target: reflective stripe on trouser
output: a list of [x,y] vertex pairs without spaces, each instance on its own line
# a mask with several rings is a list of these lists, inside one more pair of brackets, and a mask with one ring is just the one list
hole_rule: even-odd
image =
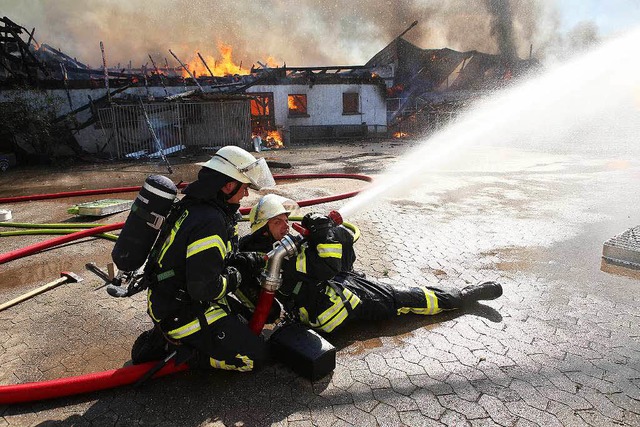
[[[312,327],[323,331],[329,333],[344,322],[347,318],[349,314],[349,310],[355,309],[361,302],[360,298],[349,290],[345,288],[342,289],[342,295],[336,292],[331,286],[327,286],[325,292],[332,303],[330,307],[318,315],[315,322],[311,322],[308,318],[308,313],[303,309],[300,310],[301,321],[307,323]],[[349,307],[344,306],[343,297],[349,305]]]
[[[410,313],[425,315],[433,315],[441,312],[442,310],[439,306],[438,299],[434,291],[422,286],[418,288],[424,292],[424,299],[420,305],[415,304],[415,298],[411,298],[412,306],[400,306],[396,309],[398,315]],[[398,298],[397,302],[399,305],[403,303],[403,298]]]
[[[178,328],[168,331],[167,334],[171,339],[181,339],[193,334],[201,330],[201,325],[199,319],[197,318],[192,321]],[[228,314],[225,311],[217,305],[212,305],[204,314],[204,316],[208,325],[210,325]]]
[[246,324],[232,314],[223,317],[200,332],[187,336],[181,342],[196,350],[196,355],[189,363],[193,366],[204,369],[220,369],[247,372],[257,370],[267,362],[269,352],[267,343],[261,338],[253,334],[249,329]]
[[253,370],[254,365],[253,361],[247,355],[236,354],[236,358],[240,360],[243,364],[242,366],[238,366],[219,360],[213,358],[209,358],[211,367],[217,369],[230,370],[234,370],[242,372],[245,372]]

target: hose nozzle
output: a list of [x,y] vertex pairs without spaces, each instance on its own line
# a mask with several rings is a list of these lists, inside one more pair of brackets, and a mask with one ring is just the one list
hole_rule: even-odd
[[337,210],[333,210],[332,212],[331,210],[327,216],[337,225],[341,225],[343,223],[343,219],[341,215]]

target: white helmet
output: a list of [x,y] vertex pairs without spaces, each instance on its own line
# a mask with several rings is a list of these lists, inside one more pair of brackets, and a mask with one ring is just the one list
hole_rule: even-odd
[[249,215],[249,219],[252,233],[260,229],[266,225],[269,220],[283,213],[288,215],[299,208],[296,202],[281,196],[274,194],[267,194],[260,199],[257,204],[252,207]]
[[204,163],[198,163],[198,165],[217,171],[234,179],[242,183],[250,184],[250,188],[258,190],[264,187],[269,187],[276,184],[264,158],[257,159],[248,152],[241,148],[236,146],[224,146],[218,150],[210,160]]

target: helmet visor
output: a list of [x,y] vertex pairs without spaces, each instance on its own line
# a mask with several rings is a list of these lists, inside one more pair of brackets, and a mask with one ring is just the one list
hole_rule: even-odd
[[265,187],[271,187],[275,185],[275,181],[264,158],[261,158],[244,168],[240,169],[240,172],[249,179],[250,183],[249,187],[256,190],[259,190]]

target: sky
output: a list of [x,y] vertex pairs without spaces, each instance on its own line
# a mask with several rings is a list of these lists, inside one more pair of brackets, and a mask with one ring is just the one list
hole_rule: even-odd
[[90,66],[98,67],[102,64],[100,42],[104,42],[108,65],[132,63],[140,67],[152,54],[161,63],[177,64],[169,53],[169,48],[187,63],[200,51],[206,58],[219,59],[225,46],[235,63],[243,62],[245,68],[260,61],[272,65],[307,66],[362,65],[407,28],[415,19],[419,23],[403,37],[422,48],[449,48],[461,51],[476,50],[487,53],[513,54],[526,59],[530,52],[542,62],[562,59],[640,23],[640,0],[312,0],[152,0],[0,0],[0,14],[29,29],[36,28],[35,39],[56,48]]
[[617,33],[622,30],[631,28],[635,25],[640,25],[640,0],[565,0],[558,2],[558,5],[562,19],[562,28],[569,29],[573,27],[581,21],[593,21],[603,35],[611,35]]

